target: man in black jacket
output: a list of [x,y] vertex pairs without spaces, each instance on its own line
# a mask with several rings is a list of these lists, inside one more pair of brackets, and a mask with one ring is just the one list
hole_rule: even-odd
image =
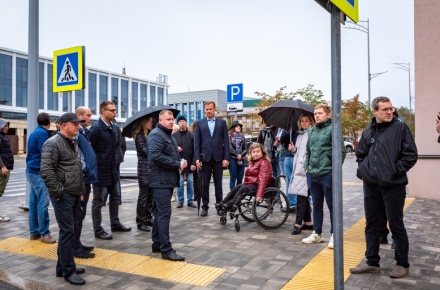
[[196,169],[195,162],[193,159],[194,155],[194,137],[192,132],[187,129],[187,122],[184,116],[180,115],[177,119],[177,124],[180,130],[172,134],[176,141],[178,146],[178,150],[181,158],[187,161],[188,164],[191,164],[190,168],[185,168],[180,174],[179,187],[177,190],[177,195],[178,201],[177,208],[182,208],[184,201],[184,183],[186,179],[187,185],[187,206],[194,208],[196,207],[193,201],[194,186],[193,183],[193,171]]
[[[0,198],[4,192],[9,179],[10,174],[10,170],[12,170],[14,165],[14,159],[12,150],[10,145],[9,140],[6,136],[7,132],[9,129],[9,124],[10,124],[7,120],[0,118],[0,166],[1,170],[0,181]],[[0,214],[0,222],[6,222],[11,221],[9,217]]]
[[386,97],[378,97],[373,100],[371,105],[374,116],[372,122],[363,132],[356,154],[358,165],[358,177],[363,180],[364,198],[364,206],[366,221],[365,235],[367,247],[366,253],[367,263],[350,269],[350,273],[380,273],[379,258],[380,233],[383,217],[382,212],[385,207],[386,214],[395,245],[395,251],[396,267],[388,274],[392,278],[402,278],[408,275],[410,266],[408,260],[409,245],[408,236],[403,221],[403,211],[406,194],[405,187],[408,183],[407,172],[417,163],[417,149],[412,135],[406,124],[393,117],[393,107],[391,101]]
[[178,187],[179,176],[179,172],[181,172],[188,166],[185,160],[180,161],[177,143],[171,134],[174,122],[173,112],[166,110],[162,110],[159,115],[159,123],[148,136],[147,141],[148,152],[149,158],[148,162],[149,168],[150,185],[157,208],[156,215],[153,222],[152,239],[152,253],[161,252],[162,258],[167,260],[176,261],[184,261],[185,257],[178,255],[173,249],[170,241],[169,232],[169,228],[171,213],[171,199],[174,187]]
[[109,206],[109,210],[112,232],[126,232],[131,231],[131,228],[123,226],[118,217],[121,194],[119,184],[119,166],[123,159],[123,153],[121,149],[122,140],[121,131],[117,124],[113,122],[116,116],[117,111],[114,103],[107,101],[103,101],[100,105],[100,110],[101,116],[99,120],[93,124],[87,135],[95,152],[98,163],[98,182],[93,184],[92,216],[94,232],[96,238],[107,240],[112,239],[112,235],[108,234],[101,225],[102,219],[101,209],[104,203],[104,192],[106,188],[110,197]]

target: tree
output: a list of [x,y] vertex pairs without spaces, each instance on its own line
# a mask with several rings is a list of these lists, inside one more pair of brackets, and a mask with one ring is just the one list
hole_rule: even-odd
[[319,104],[325,103],[327,102],[323,99],[324,95],[322,91],[314,88],[314,85],[310,84],[308,84],[308,86],[304,88],[297,90],[293,95],[293,96],[298,98],[302,98],[302,99],[304,103],[312,105],[314,107]]
[[370,121],[370,112],[367,105],[359,101],[359,94],[350,99],[342,102],[342,108],[341,123],[342,131],[344,135],[352,134],[356,140],[358,136],[358,131],[365,129],[368,125]]
[[415,135],[415,123],[414,125],[415,116],[413,112],[410,112],[408,108],[406,107],[401,106],[401,107],[397,109],[398,117],[399,118],[401,118],[402,122],[403,122],[407,124],[414,137]]

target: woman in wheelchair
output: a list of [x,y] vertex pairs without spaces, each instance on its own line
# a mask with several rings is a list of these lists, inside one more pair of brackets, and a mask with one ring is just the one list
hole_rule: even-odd
[[258,143],[254,143],[249,147],[248,156],[249,165],[246,169],[244,183],[234,187],[220,203],[215,205],[216,209],[220,209],[226,212],[228,211],[235,212],[240,204],[242,195],[251,192],[256,192],[256,201],[259,202],[263,199],[264,193],[267,186],[272,179],[272,167],[267,153],[262,144]]

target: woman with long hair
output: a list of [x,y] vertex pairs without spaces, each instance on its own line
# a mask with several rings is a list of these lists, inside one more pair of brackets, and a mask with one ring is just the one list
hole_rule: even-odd
[[229,131],[229,135],[230,161],[229,165],[230,181],[230,190],[232,191],[236,185],[242,184],[244,174],[245,166],[245,161],[244,156],[246,156],[247,150],[246,142],[245,138],[242,134],[242,125],[238,121],[234,121],[231,125]]
[[138,172],[139,194],[137,204],[136,217],[136,221],[138,229],[147,232],[151,231],[148,226],[152,226],[152,221],[155,210],[154,202],[151,189],[149,188],[148,167],[148,152],[146,144],[146,138],[153,128],[153,120],[151,116],[142,118],[138,122],[138,124],[133,131],[133,135],[132,136],[135,142],[138,160]]

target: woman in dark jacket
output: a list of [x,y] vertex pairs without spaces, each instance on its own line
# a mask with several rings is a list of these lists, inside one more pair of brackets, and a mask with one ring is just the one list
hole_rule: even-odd
[[247,152],[246,140],[242,134],[242,125],[238,121],[234,121],[231,125],[229,130],[230,158],[229,168],[230,176],[230,190],[232,191],[236,185],[241,184],[243,179],[245,166],[245,161],[244,157]]
[[137,210],[136,221],[138,229],[147,232],[151,231],[148,226],[152,226],[152,221],[154,210],[154,203],[152,193],[149,187],[148,168],[148,152],[146,142],[147,135],[153,128],[153,121],[151,116],[149,116],[139,120],[138,126],[133,131],[133,138],[135,142],[138,160],[138,172],[139,194],[137,204]]

